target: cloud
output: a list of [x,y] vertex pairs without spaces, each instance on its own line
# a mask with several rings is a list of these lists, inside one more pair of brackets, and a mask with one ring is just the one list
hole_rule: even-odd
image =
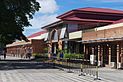
[[56,12],[58,9],[59,9],[57,4],[55,0],[37,0],[40,4],[41,8],[40,8],[39,12],[37,12],[32,20],[30,20],[30,22],[32,25],[33,26],[27,29],[34,29],[41,28],[41,27],[54,22],[58,20],[56,17],[58,16]]
[[56,12],[59,8],[55,0],[36,0],[40,3],[41,9],[40,7],[39,13],[45,13],[43,14],[48,13],[52,13]]
[[46,15],[38,16],[34,17],[31,21],[30,19],[30,23],[32,24],[32,27],[26,28],[24,29],[36,29],[41,28],[41,27],[49,24],[55,22],[59,20],[55,17],[59,16],[56,14],[50,14],[52,15],[46,14]]
[[58,16],[57,13],[56,13],[59,8],[58,4],[57,6],[56,0],[37,0],[40,4],[41,7],[39,11],[37,12],[36,13],[33,18],[33,19],[30,20],[31,25],[33,26],[29,27],[25,27],[25,31],[23,32],[25,35],[29,35],[35,32],[37,32],[41,30],[41,26],[42,27],[49,24],[54,22],[59,20],[56,18]]
[[25,27],[25,29],[23,33],[27,36],[28,36],[36,32],[38,32],[42,30],[42,29],[40,28],[44,26],[52,23],[57,21],[59,20],[55,17],[59,16],[56,14],[51,14],[53,15],[48,15],[36,16],[34,19],[30,20],[30,23],[33,25],[30,27]]

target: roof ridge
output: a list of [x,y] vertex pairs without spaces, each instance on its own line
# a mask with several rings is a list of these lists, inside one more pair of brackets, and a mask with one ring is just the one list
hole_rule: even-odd
[[42,34],[46,33],[46,31],[38,31],[40,32],[36,32],[28,36],[28,38],[37,37],[35,36],[40,36]]

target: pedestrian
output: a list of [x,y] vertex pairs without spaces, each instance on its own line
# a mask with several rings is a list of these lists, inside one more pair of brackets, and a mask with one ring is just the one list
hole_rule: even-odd
[[60,58],[61,60],[64,56],[63,52],[60,52]]
[[6,59],[6,55],[7,51],[5,47],[3,50],[3,55],[5,60]]
[[49,52],[48,55],[49,61],[51,58],[51,52]]
[[32,48],[30,47],[28,47],[27,52],[27,57],[30,59],[32,55]]

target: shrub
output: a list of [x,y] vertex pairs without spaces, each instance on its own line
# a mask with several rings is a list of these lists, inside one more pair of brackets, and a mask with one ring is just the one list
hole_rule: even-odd
[[39,53],[34,53],[31,55],[35,58],[40,58],[42,55]]
[[83,58],[83,54],[77,54],[65,53],[64,56],[64,58],[72,58],[70,59],[75,58],[76,59]]

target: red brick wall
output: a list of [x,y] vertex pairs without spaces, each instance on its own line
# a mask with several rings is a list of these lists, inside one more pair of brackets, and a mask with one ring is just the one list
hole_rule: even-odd
[[97,32],[97,38],[104,38],[105,35],[103,34],[105,33],[104,30],[101,30]]
[[7,55],[13,55],[14,54],[20,56],[21,54],[25,55],[26,54],[26,50],[25,52],[26,48],[31,47],[32,47],[33,53],[44,53],[45,51],[44,50],[47,46],[47,44],[43,41],[45,40],[31,40],[31,44],[26,45],[25,44],[23,48],[23,45],[17,46],[19,45],[15,46],[7,47]]
[[97,31],[93,32],[87,32],[83,33],[83,37],[82,40],[94,40],[98,38],[114,38],[123,37],[123,27],[117,27],[119,28],[114,28],[110,29],[102,30],[95,32]]
[[43,49],[47,48],[47,44],[43,41],[45,40],[32,40],[31,43],[32,41],[32,45],[33,53],[45,53],[45,50]]
[[123,37],[123,27],[118,27],[120,28],[114,28],[105,30],[105,36],[106,38],[115,37]]
[[97,33],[95,32],[85,32],[87,33],[83,33],[82,41],[83,40],[95,40],[97,36]]

